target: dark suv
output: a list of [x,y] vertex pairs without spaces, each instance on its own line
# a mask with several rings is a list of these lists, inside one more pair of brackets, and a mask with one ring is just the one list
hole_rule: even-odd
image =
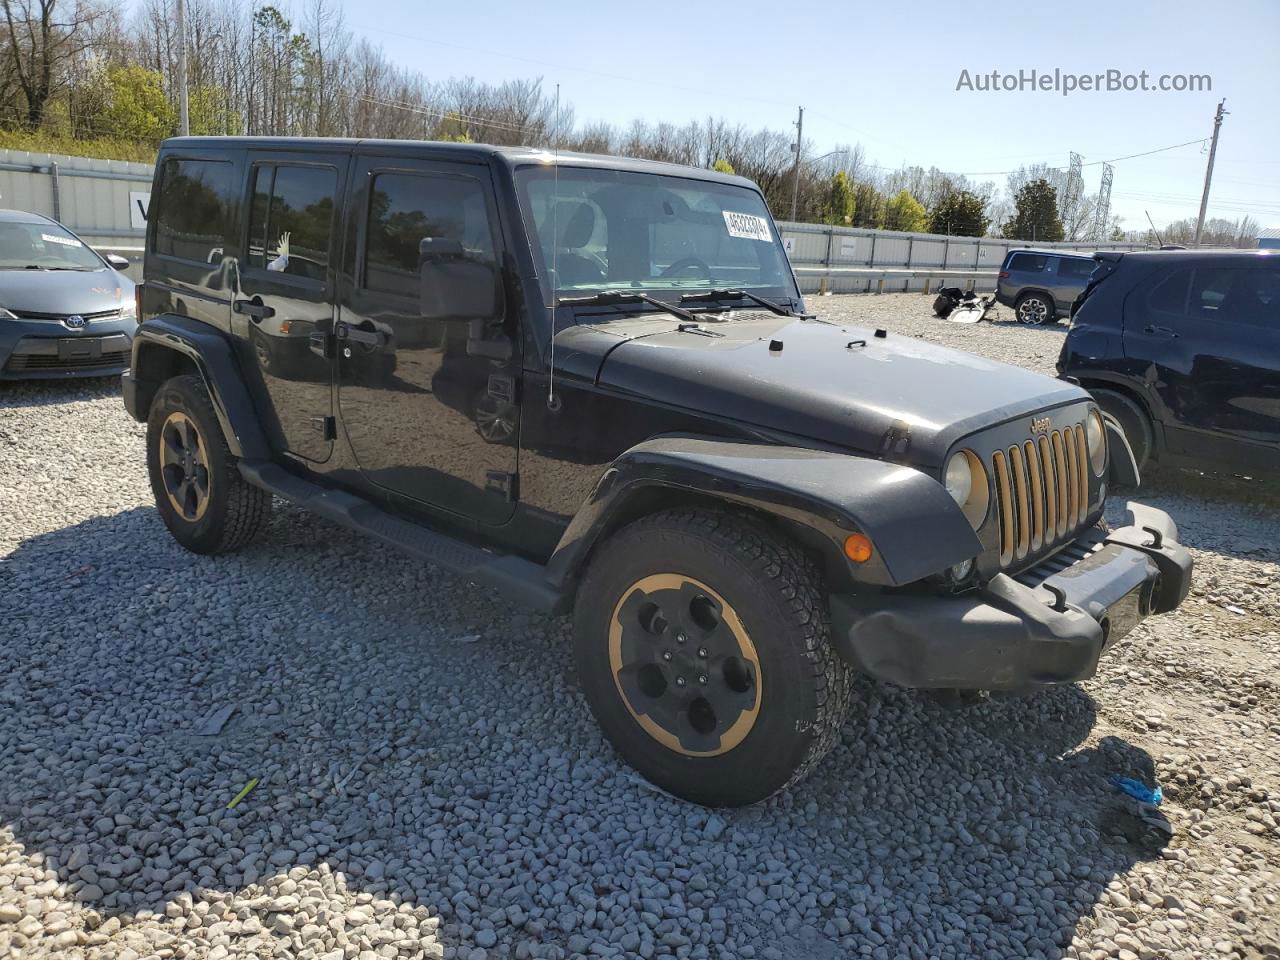
[[1009,251],[1002,264],[998,278],[996,293],[997,302],[1012,307],[1018,320],[1028,324],[1049,324],[1068,316],[1073,301],[1084,289],[1094,265],[1090,256],[1023,249]]
[[1082,384],[1123,425],[1139,467],[1149,459],[1218,467],[1265,477],[1280,473],[1280,256],[1270,251],[1165,251],[1096,254],[1096,268],[1077,306],[1058,364],[1059,374]]
[[1132,504],[1132,526],[1102,527],[1109,434],[1095,403],[1078,386],[882,331],[843,326],[808,316],[763,196],[751,181],[696,168],[526,149],[414,142],[200,138],[167,141],[160,151],[147,237],[142,312],[124,403],[147,428],[147,463],[158,512],[177,541],[200,554],[238,549],[266,523],[274,494],[456,572],[478,586],[548,612],[573,612],[576,667],[588,704],[621,755],[666,790],[706,804],[745,804],[768,796],[809,771],[838,739],[855,670],[913,688],[1019,691],[1092,676],[1102,653],[1146,615],[1174,610],[1187,593],[1191,563],[1167,514]]

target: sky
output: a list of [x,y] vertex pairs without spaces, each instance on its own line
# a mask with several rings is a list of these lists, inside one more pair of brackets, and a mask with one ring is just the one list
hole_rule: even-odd
[[[1208,216],[1234,219],[1248,213],[1264,227],[1280,225],[1280,0],[1190,0],[980,4],[910,0],[894,3],[735,0],[732,4],[673,0],[458,3],[454,0],[341,0],[348,27],[382,46],[390,57],[433,78],[470,75],[488,82],[539,76],[573,106],[578,122],[605,120],[624,127],[634,118],[680,122],[714,116],[748,125],[790,130],[799,106],[805,106],[804,137],[815,156],[841,143],[861,142],[870,162],[894,169],[904,162],[964,173],[1005,186],[1002,171],[1035,162],[1066,166],[1070,150],[1083,154],[1086,191],[1098,189],[1102,161],[1210,137],[1217,101],[1227,98]],[[1116,163],[1111,206],[1125,229],[1144,229],[1148,210],[1158,225],[1198,213],[1208,147],[1199,143]],[[1023,71],[1055,71],[1079,74],[1148,72],[1153,85],[1162,74],[1209,75],[1211,92],[985,92],[957,88],[962,76]]]

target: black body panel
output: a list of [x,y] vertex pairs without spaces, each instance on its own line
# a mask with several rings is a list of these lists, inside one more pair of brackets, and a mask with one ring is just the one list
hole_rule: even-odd
[[1175,251],[1101,256],[1090,287],[1078,302],[1058,365],[1058,373],[1085,386],[1119,390],[1139,402],[1153,423],[1157,459],[1268,475],[1280,470],[1280,258],[1267,251]]

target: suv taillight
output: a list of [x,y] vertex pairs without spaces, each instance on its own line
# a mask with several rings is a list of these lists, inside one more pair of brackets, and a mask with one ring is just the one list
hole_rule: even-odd
[[1006,279],[1010,276],[1008,271],[1001,271],[999,274],[999,279]]

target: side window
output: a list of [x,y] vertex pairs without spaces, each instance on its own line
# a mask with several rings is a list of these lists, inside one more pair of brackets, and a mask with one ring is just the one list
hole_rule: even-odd
[[1201,319],[1226,319],[1223,308],[1233,285],[1244,271],[1232,268],[1198,268],[1194,271],[1187,313]]
[[249,231],[248,265],[270,271],[321,282],[325,281],[331,253],[337,173],[332,167],[306,167],[258,165],[254,169]]
[[1186,311],[1187,295],[1191,271],[1183,267],[1174,271],[1162,280],[1158,282],[1148,295],[1147,304],[1149,309],[1160,312],[1182,314]]
[[1192,293],[1194,310],[1198,302],[1201,315],[1226,322],[1280,330],[1280,271],[1272,269],[1221,268],[1196,270],[1196,279]]
[[457,260],[493,263],[494,247],[483,186],[477,181],[458,178],[410,174],[387,173],[375,175],[371,188],[366,237],[363,287],[372,291],[417,299],[420,292],[420,276],[425,257],[448,257]]
[[232,210],[234,166],[230,162],[168,158],[161,172],[159,196],[151,203],[155,222],[155,253],[203,263],[221,262]]
[[1026,272],[1044,272],[1049,257],[1042,255],[1020,253],[1015,255],[1010,259],[1009,270],[1016,270]]
[[1082,282],[1087,280],[1093,269],[1094,261],[1077,258],[1064,258],[1059,258],[1058,273],[1059,277]]
[[1252,269],[1245,271],[1245,282],[1240,285],[1241,292],[1246,294],[1230,318],[1236,321],[1266,327],[1280,334],[1280,270],[1272,269]]

